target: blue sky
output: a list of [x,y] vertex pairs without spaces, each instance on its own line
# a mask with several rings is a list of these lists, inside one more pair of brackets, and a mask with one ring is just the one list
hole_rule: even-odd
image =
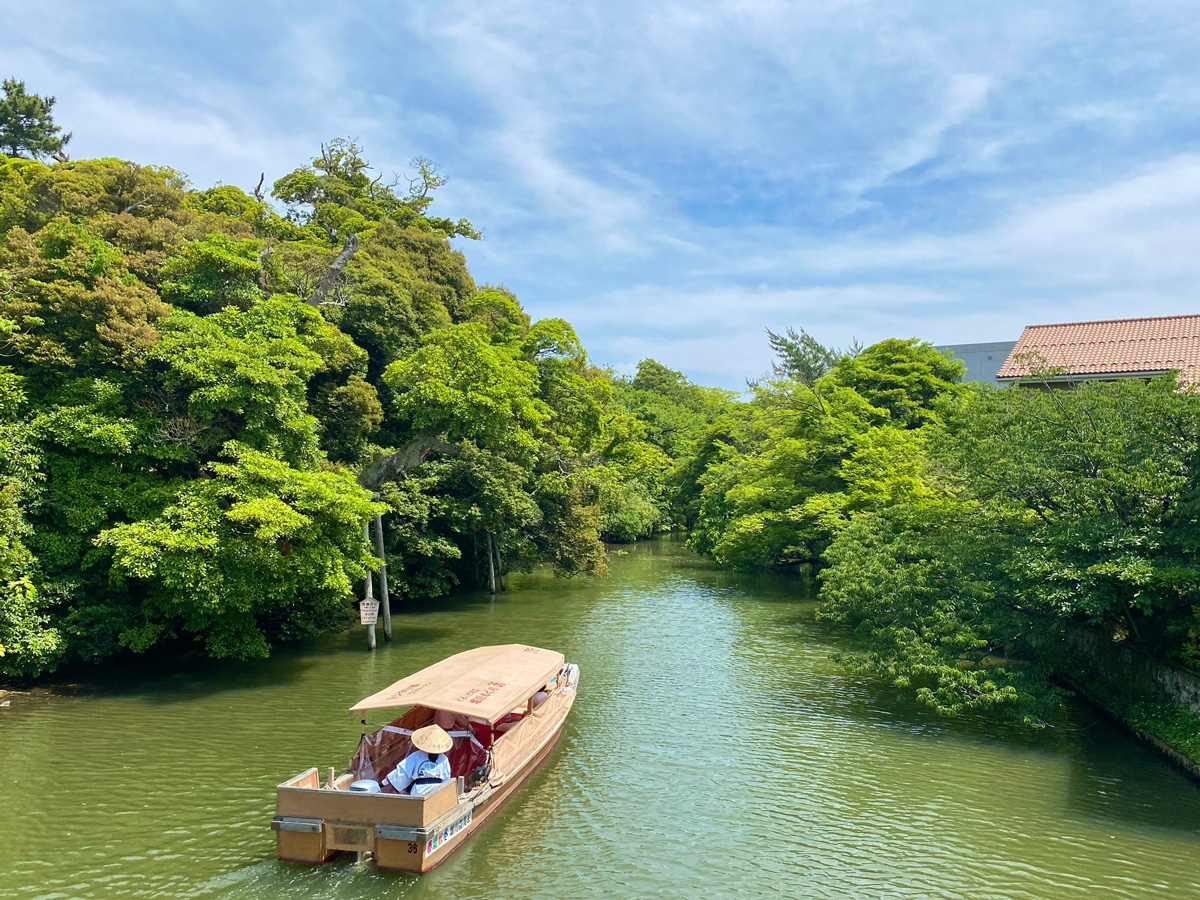
[[1016,339],[1025,323],[1200,312],[1200,4],[1150,3],[797,2],[577,3],[99,3],[0,0],[0,73],[26,79],[29,89],[58,96],[58,120],[74,132],[73,157],[112,155],[176,167],[202,187],[220,181],[252,188],[263,170],[270,181],[309,159],[322,139],[355,136],[378,169],[401,170],[417,155],[433,158],[450,178],[433,209],[483,228],[485,241],[460,241],[477,281],[507,284],[535,317],[562,316],[574,323],[595,361],[627,371],[648,354],[704,383],[738,388],[770,365],[765,328],[804,327],[827,344],[914,335],[939,343]]

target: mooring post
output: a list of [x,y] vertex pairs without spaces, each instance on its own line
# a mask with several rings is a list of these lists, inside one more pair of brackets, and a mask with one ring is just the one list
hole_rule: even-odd
[[392,631],[390,609],[390,601],[387,577],[387,565],[384,544],[382,521],[381,515],[376,515],[374,522],[374,533],[376,553],[382,563],[379,575],[380,581],[380,597],[385,641],[390,641],[392,637]]
[[493,542],[490,532],[486,532],[486,541],[488,561],[488,587],[491,594],[495,596],[496,590],[495,571],[493,551]]
[[[376,638],[375,620],[373,618],[367,626],[367,642],[369,650],[374,651],[377,645]],[[373,601],[373,584],[371,571],[368,569],[366,573],[365,580],[364,601]],[[369,525],[364,524],[364,537],[370,545]]]

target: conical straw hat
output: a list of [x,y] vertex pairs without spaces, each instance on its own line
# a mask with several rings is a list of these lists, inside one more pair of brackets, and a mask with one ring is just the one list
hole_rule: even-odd
[[449,734],[439,726],[434,724],[415,730],[412,735],[412,744],[418,749],[427,753],[441,754],[449,751],[453,745],[453,741]]

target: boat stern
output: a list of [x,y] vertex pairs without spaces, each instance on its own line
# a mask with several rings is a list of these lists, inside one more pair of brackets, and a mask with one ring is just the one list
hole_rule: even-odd
[[349,792],[348,785],[353,776],[345,774],[330,787],[321,785],[316,767],[312,768],[279,785],[272,827],[276,834],[277,860],[312,865],[324,864],[340,852],[372,853],[379,868],[416,872],[429,868],[441,848],[457,837],[471,820],[471,802],[460,801],[458,781],[452,781],[427,796]]

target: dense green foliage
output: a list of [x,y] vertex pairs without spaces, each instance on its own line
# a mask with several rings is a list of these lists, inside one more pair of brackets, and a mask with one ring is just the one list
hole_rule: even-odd
[[[603,572],[603,538],[633,539],[677,523],[671,483],[691,449],[685,437],[728,400],[650,362],[656,375],[624,380],[591,364],[571,326],[558,318],[532,322],[504,287],[477,287],[450,239],[478,236],[471,223],[430,216],[433,193],[445,180],[423,160],[403,191],[374,178],[355,145],[340,139],[273,186],[284,216],[262,197],[226,185],[197,191],[176,171],[109,158],[47,165],[32,159],[0,159],[0,327],[5,363],[0,374],[0,674],[31,677],[69,660],[97,660],[159,646],[199,646],[215,656],[264,656],[273,643],[349,620],[354,592],[373,562],[361,530],[374,513],[384,512],[391,592],[398,598],[435,595],[479,578],[481,549],[490,535],[506,569],[546,563],[562,574]],[[409,460],[376,484],[362,481],[368,467],[392,458]]]
[[959,363],[946,358],[926,343],[891,339],[854,354],[813,353],[823,367],[807,364],[791,379],[787,362],[776,370],[781,377],[756,384],[752,401],[740,408],[719,435],[713,435],[709,462],[698,479],[701,487],[693,545],[725,565],[742,566],[818,563],[830,542],[855,514],[904,501],[921,502],[929,492],[923,475],[927,424],[935,420],[934,406],[940,399],[958,392]]
[[723,432],[737,408],[732,392],[690,384],[683,375],[651,360],[641,362],[634,377],[615,382],[615,409],[606,424],[603,446],[595,476],[599,484],[603,529],[608,540],[629,541],[663,529],[693,526],[697,517],[698,479],[708,461],[714,436]]
[[1087,383],[1068,390],[957,385],[958,363],[915,341],[887,340],[861,351],[832,352],[803,332],[769,336],[776,353],[775,378],[756,385],[752,401],[727,416],[725,434],[700,475],[700,511],[691,542],[723,564],[737,566],[812,564],[821,571],[822,616],[854,626],[865,652],[844,662],[884,675],[942,713],[1006,704],[1033,721],[1060,697],[1052,675],[1073,665],[1068,639],[1073,629],[1094,629],[1156,658],[1200,665],[1200,567],[1197,562],[1200,501],[1200,397],[1167,376],[1152,382]]
[[1066,638],[1073,627],[1096,628],[1155,657],[1194,664],[1200,657],[1200,572],[1196,557],[1197,440],[1200,435],[1200,398],[1167,376],[1151,382],[1087,383],[1071,390],[979,389],[947,409],[927,457],[938,500],[920,507],[906,501],[856,521],[830,547],[824,589],[827,614],[856,624],[869,641],[873,663],[944,711],[1015,701],[1035,715],[1048,699],[1045,676],[1066,658]]

